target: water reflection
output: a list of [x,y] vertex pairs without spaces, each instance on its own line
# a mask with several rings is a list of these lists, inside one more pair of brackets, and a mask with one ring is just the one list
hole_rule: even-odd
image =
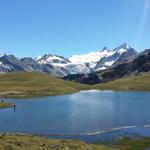
[[39,98],[35,99],[21,99],[23,100],[13,99],[14,100],[9,99],[8,101],[13,102],[17,104],[17,108],[14,113],[13,109],[6,109],[0,110],[0,132],[15,132],[38,133],[85,133],[94,132],[108,128],[122,127],[126,126],[141,125],[149,124],[150,116],[150,108],[149,110],[150,102],[150,93],[136,92],[124,92],[102,91],[96,91],[83,91],[82,92],[70,95],[56,96]]

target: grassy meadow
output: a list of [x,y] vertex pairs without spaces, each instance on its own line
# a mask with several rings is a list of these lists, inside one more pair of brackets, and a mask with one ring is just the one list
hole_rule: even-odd
[[44,150],[145,150],[150,147],[150,138],[141,137],[135,138],[123,137],[114,141],[114,143],[110,143],[104,144],[100,143],[92,144],[87,144],[81,141],[77,140],[54,140],[46,138],[36,136],[32,135],[11,134],[10,134],[0,134],[0,150]]
[[150,73],[143,74],[143,75],[125,78],[123,78],[106,83],[94,85],[87,85],[63,80],[54,76],[49,75],[41,73],[30,72],[22,72],[18,73],[14,73],[2,74],[0,76],[0,97],[30,97],[43,96],[58,95],[73,93],[78,92],[81,90],[95,89],[104,90],[129,91],[150,91]]
[[97,89],[106,90],[124,91],[150,91],[150,73],[146,73],[142,75],[128,77],[119,79],[106,83],[94,85],[93,88]]
[[91,87],[86,85],[85,85],[68,81],[63,80],[58,78],[57,77],[41,73],[37,73],[33,72],[29,73],[25,72],[21,72],[19,73],[14,73],[4,74],[0,75],[0,93],[1,97],[5,96],[6,97],[25,97],[40,96],[57,95],[73,93],[77,92],[83,89],[88,89]]
[[[144,75],[130,77],[112,81],[107,83],[94,85],[86,85],[68,81],[63,80],[53,76],[41,73],[37,73],[33,72],[29,73],[25,72],[21,72],[19,73],[14,73],[4,74],[0,75],[0,97],[28,97],[41,96],[56,95],[73,93],[78,92],[81,90],[95,89],[104,90],[128,91],[150,91],[150,73],[142,74]],[[138,139],[123,138],[119,140],[110,147],[108,145],[96,144],[87,144],[83,142],[79,141],[71,140],[50,140],[46,138],[39,137],[31,135],[7,134],[0,134],[0,150],[35,150],[39,149],[46,150],[144,150],[150,146],[150,138],[142,138]],[[15,105],[10,103],[4,102],[0,102],[0,108],[12,107]]]
[[83,142],[74,140],[50,140],[46,138],[39,137],[30,135],[24,135],[14,134],[10,135],[2,134],[0,136],[0,150],[41,150],[39,149],[44,150],[116,150],[110,147],[101,145],[87,144]]

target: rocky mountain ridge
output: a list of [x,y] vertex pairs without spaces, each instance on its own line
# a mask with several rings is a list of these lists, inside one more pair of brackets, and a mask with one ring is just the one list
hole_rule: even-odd
[[65,80],[69,80],[86,84],[95,84],[102,83],[110,81],[124,77],[129,76],[137,75],[145,73],[150,71],[150,49],[146,49],[146,50],[133,57],[131,58],[133,59],[125,60],[123,61],[118,64],[111,67],[105,70],[103,70],[88,74],[83,74],[69,75],[64,77]]
[[137,52],[127,44],[122,44],[122,45],[112,50],[107,49],[106,47],[103,49],[99,51],[95,51],[82,55],[74,55],[69,58],[66,58],[62,56],[51,54],[46,54],[43,56],[39,58],[39,57],[35,59],[31,58],[22,58],[20,59],[12,55],[2,54],[0,56],[0,73],[15,72],[19,71],[36,72],[42,72],[50,74],[57,76],[62,77],[72,74],[88,74],[96,71],[103,70],[107,69],[125,60],[129,60],[132,57],[136,56]]

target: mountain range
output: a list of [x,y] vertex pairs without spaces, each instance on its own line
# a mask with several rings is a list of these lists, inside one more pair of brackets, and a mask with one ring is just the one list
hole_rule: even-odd
[[[69,75],[64,77],[65,80],[69,80],[78,82],[86,84],[95,84],[107,82],[121,78],[126,77],[140,75],[142,74],[150,71],[150,49],[146,49],[146,50],[136,55],[134,55],[128,59],[124,60],[124,61],[120,61],[120,63],[116,61],[112,66],[107,69],[88,74],[83,74]],[[121,56],[119,59],[121,58],[121,60],[122,60]]]
[[13,55],[5,54],[0,54],[0,72],[1,74],[9,72],[16,72],[20,71],[31,72],[41,72],[54,75],[60,77],[61,77],[80,74],[90,74],[99,71],[101,71],[114,67],[119,64],[125,61],[128,61],[134,58],[138,55],[136,50],[125,43],[118,47],[112,50],[110,50],[106,47],[105,47],[101,50],[97,51],[93,51],[89,53],[81,55],[74,55],[68,58],[61,56],[53,54],[45,54],[44,56],[35,58],[18,58]]

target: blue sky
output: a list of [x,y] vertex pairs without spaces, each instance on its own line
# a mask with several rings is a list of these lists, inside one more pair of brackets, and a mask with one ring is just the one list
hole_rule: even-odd
[[0,0],[0,51],[2,51],[10,54],[14,54],[19,57],[28,56],[33,56],[42,55],[46,53],[54,53],[65,56],[70,56],[73,54],[83,54],[88,52],[92,50],[98,50],[106,46],[111,49],[116,47],[125,42],[140,51],[144,50],[146,48],[150,48],[150,0]]

